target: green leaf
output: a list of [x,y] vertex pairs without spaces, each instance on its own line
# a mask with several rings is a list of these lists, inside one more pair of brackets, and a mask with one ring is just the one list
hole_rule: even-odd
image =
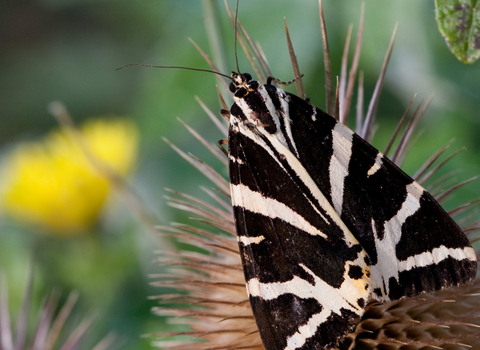
[[473,64],[480,56],[480,1],[474,0],[435,0],[436,6],[436,17],[440,31],[444,37],[452,53],[462,62],[466,64]]

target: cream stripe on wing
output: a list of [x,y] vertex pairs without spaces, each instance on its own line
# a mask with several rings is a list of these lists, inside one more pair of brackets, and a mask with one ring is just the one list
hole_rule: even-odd
[[376,157],[375,162],[372,166],[368,171],[367,173],[367,177],[369,177],[373,175],[380,169],[383,164],[383,159],[382,161],[383,156],[384,155],[380,152],[379,151]]
[[299,214],[284,204],[274,199],[265,197],[259,192],[253,191],[248,187],[242,184],[235,185],[231,184],[232,202],[234,206],[240,206],[246,210],[266,216],[273,219],[279,218],[293,226],[298,228],[312,235],[324,237],[324,239],[328,239],[327,235],[313,226]]
[[399,282],[399,263],[396,257],[395,249],[401,238],[402,234],[402,226],[408,218],[412,216],[420,207],[420,199],[424,191],[423,187],[415,181],[406,186],[407,195],[401,207],[398,211],[391,219],[384,223],[384,234],[382,239],[379,239],[375,228],[375,223],[372,218],[372,225],[378,257],[377,256],[378,263],[372,267],[372,277],[374,286],[383,289],[383,285],[387,288],[386,295],[389,295],[389,285],[388,281],[392,276]]
[[242,236],[237,236],[237,241],[242,243],[245,247],[246,246],[253,244],[259,244],[266,238],[262,235],[259,236],[254,237]]
[[342,211],[344,188],[344,181],[348,173],[348,167],[352,153],[352,144],[353,132],[340,123],[337,123],[332,130],[332,143],[333,153],[330,160],[329,174],[333,207],[339,216],[341,215]]
[[290,142],[293,147],[295,154],[298,158],[300,157],[293,135],[291,126],[292,122],[289,116],[290,112],[289,111],[289,104],[287,100],[287,98],[289,99],[286,94],[283,90],[277,89],[277,97],[279,98],[282,108],[282,109],[281,113],[284,120],[285,129],[288,137],[290,140]]
[[[275,106],[267,91],[263,88],[257,90],[262,97],[266,107],[267,108],[275,123],[277,130],[276,135],[285,147],[288,147],[287,138],[289,139],[290,143],[293,147],[293,149],[298,159],[299,155],[294,139],[291,128],[291,121],[289,118],[289,106],[286,100],[287,97],[284,91],[277,89],[276,92],[277,97],[281,105],[280,113],[276,110]],[[282,132],[281,127],[280,118],[282,118],[285,126],[286,135]]]
[[407,260],[399,262],[399,272],[412,270],[412,268],[425,267],[433,264],[437,264],[446,259],[451,257],[459,261],[466,259],[476,261],[476,256],[474,251],[472,247],[456,248],[448,248],[443,245],[442,246],[435,248],[430,252],[426,252],[412,256],[408,257]]
[[284,348],[284,350],[292,350],[300,348],[305,344],[308,338],[314,336],[319,326],[325,322],[332,313],[329,309],[323,309],[322,311],[316,314],[312,315],[306,324],[298,328],[298,331],[287,339],[287,347]]

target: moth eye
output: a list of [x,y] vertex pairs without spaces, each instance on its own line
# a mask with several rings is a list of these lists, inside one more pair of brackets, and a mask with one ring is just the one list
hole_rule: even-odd
[[229,84],[229,90],[233,93],[235,92],[236,88],[235,84],[232,82]]
[[248,73],[243,73],[242,75],[244,78],[246,82],[248,82],[252,80],[252,76]]
[[249,85],[249,87],[253,90],[254,90],[258,89],[259,85],[258,81],[252,81]]

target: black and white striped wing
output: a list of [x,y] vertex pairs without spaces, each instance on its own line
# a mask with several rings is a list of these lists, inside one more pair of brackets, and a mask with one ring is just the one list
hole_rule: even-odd
[[231,110],[229,140],[229,164],[232,200],[240,250],[252,308],[266,350],[312,350],[335,345],[358,320],[368,299],[393,300],[472,281],[476,273],[476,256],[464,233],[432,197],[425,190],[378,151],[345,126],[304,100],[268,84],[261,86],[245,74],[236,74],[231,88],[236,100]]
[[[369,293],[370,273],[366,253],[346,227],[295,156],[280,143],[276,135],[272,135],[261,128],[250,128],[237,118],[232,116],[229,137],[230,176],[232,200],[240,250],[252,309],[266,349],[318,349],[336,344],[358,320],[362,314]],[[241,114],[241,110],[234,107],[231,114]]]
[[[375,298],[382,300],[393,300],[426,292],[434,291],[472,281],[475,277],[477,268],[476,255],[465,234],[428,192],[381,153],[348,128],[320,110],[294,95],[282,92],[282,98],[288,102],[292,140],[303,140],[296,143],[299,160],[355,237],[366,251],[372,262],[372,286]],[[272,94],[281,90],[266,86]]]

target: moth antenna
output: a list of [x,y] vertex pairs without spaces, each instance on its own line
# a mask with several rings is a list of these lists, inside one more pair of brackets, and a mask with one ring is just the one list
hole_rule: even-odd
[[237,72],[238,73],[240,74],[237,52],[237,43],[238,29],[237,24],[238,16],[239,0],[237,0],[235,15],[234,30],[234,34],[235,38],[234,43],[234,49],[235,57]]
[[232,77],[216,71],[204,69],[179,66],[171,66],[151,65],[134,63],[130,63],[115,69],[118,70],[125,68],[129,66],[137,66],[151,68],[167,68],[180,69],[196,71],[212,73],[221,76],[228,78],[229,80],[233,80]]

